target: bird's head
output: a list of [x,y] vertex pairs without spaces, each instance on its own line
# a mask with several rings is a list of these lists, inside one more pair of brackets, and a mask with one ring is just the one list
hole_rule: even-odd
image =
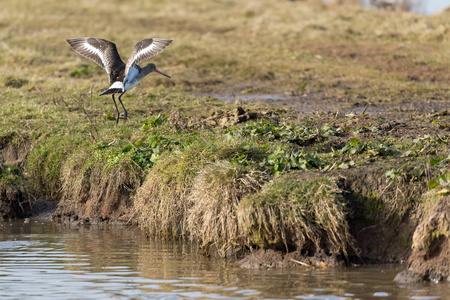
[[155,72],[161,75],[165,76],[169,78],[170,78],[172,77],[160,71],[156,68],[155,64],[151,63],[150,63],[146,65],[145,68],[146,69],[150,72]]

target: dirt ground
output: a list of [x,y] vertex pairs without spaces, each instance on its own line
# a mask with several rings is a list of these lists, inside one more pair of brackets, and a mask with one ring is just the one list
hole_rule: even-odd
[[366,100],[362,100],[351,104],[323,94],[305,94],[296,96],[280,94],[235,94],[231,93],[225,94],[200,94],[203,95],[209,95],[224,101],[238,104],[245,103],[254,103],[290,107],[294,108],[298,114],[316,112],[324,112],[322,111],[349,113],[353,112],[357,114],[367,113],[367,114],[384,116],[392,120],[403,121],[413,118],[417,114],[432,114],[450,109],[450,100],[446,99],[440,100],[406,100],[398,102],[388,103],[374,103]]

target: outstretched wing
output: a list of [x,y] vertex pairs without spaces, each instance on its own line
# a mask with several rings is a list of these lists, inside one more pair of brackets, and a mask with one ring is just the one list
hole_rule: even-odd
[[85,38],[78,38],[68,39],[67,41],[74,51],[75,51],[81,55],[92,60],[104,69],[105,69],[108,74],[110,74],[115,70],[119,68],[124,65],[123,61],[122,61],[118,52],[115,44],[109,41],[103,39],[95,38],[83,37]]
[[125,71],[125,75],[127,74],[130,68],[142,61],[147,60],[163,51],[173,40],[162,39],[156,38],[151,39],[147,39],[143,40],[136,44],[132,51],[127,61]]

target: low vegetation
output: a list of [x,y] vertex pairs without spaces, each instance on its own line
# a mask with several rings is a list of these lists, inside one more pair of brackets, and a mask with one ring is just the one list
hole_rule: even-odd
[[[184,238],[200,241],[206,254],[218,253],[226,256],[257,248],[298,251],[306,255],[322,252],[347,258],[372,255],[359,249],[374,249],[396,244],[409,247],[411,232],[405,231],[403,241],[384,231],[387,225],[398,224],[413,212],[421,211],[434,197],[422,198],[427,191],[448,195],[450,175],[448,84],[448,11],[430,18],[397,11],[369,11],[356,6],[325,5],[317,1],[232,1],[132,2],[121,4],[120,19],[114,6],[84,0],[62,4],[50,1],[37,4],[6,0],[0,28],[2,107],[0,114],[0,203],[14,200],[25,211],[39,201],[54,201],[58,206],[55,216],[83,220],[119,220],[138,224],[147,235],[168,238]],[[87,35],[113,40],[124,55],[140,40],[149,37],[172,38],[175,42],[152,61],[173,79],[151,76],[122,98],[129,112],[128,122],[115,126],[114,107],[110,98],[96,96],[107,87],[107,77],[102,69],[71,51],[64,39]],[[379,243],[375,236],[386,236],[385,244]],[[4,216],[12,214],[1,206]],[[125,28],[134,29],[118,36]],[[252,96],[258,100],[244,101]]]
[[302,249],[314,252],[324,250],[328,253],[341,254],[347,255],[347,250],[353,246],[352,238],[349,232],[345,202],[341,191],[333,180],[325,177],[320,177],[316,174],[307,174],[311,177],[302,176],[295,173],[291,173],[277,177],[264,187],[262,192],[245,198],[238,207],[238,213],[240,224],[248,239],[247,244],[256,245],[262,248],[283,248],[287,251],[294,249]]

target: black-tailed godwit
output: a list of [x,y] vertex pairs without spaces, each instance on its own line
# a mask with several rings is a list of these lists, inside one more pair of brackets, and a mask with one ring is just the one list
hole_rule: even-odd
[[81,55],[92,60],[104,69],[109,76],[110,87],[99,96],[111,94],[117,113],[116,124],[119,122],[120,113],[113,94],[120,94],[118,99],[124,110],[124,119],[126,122],[127,116],[127,112],[121,100],[122,95],[127,91],[133,88],[147,75],[152,72],[155,72],[170,78],[170,76],[158,70],[154,64],[150,63],[142,68],[138,66],[138,63],[149,59],[163,51],[173,40],[154,38],[143,40],[136,44],[129,57],[126,64],[122,60],[118,52],[115,44],[105,39],[84,37],[85,38],[75,38],[67,40],[72,49]]

